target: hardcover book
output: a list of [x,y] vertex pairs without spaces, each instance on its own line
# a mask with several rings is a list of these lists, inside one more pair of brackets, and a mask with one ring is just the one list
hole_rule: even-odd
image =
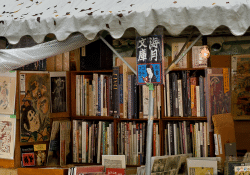
[[36,166],[45,166],[46,164],[46,157],[47,159],[46,154],[46,144],[38,144],[34,145],[35,161]]
[[21,163],[22,167],[35,166],[35,156],[34,149],[33,145],[26,145],[24,146],[20,146],[21,152]]
[[49,118],[50,108],[50,77],[48,72],[20,72],[20,117],[20,124],[21,132],[20,130],[21,138],[21,142],[28,142],[45,141],[49,141],[50,131],[50,122]]
[[125,175],[125,169],[121,168],[106,168],[106,175]]

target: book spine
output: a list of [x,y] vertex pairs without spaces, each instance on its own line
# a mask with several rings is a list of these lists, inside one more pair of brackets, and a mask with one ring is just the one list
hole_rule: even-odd
[[124,62],[123,64],[123,118],[128,118],[128,68],[126,64]]
[[173,130],[174,144],[174,155],[177,155],[178,153],[177,149],[178,151],[177,140],[177,125],[175,122],[173,125]]
[[175,93],[176,87],[174,79],[175,79],[175,73],[171,73],[170,84],[171,84],[170,89],[170,104],[172,111],[172,115],[170,116],[176,116],[176,109],[175,111],[176,106],[175,108],[176,104],[175,106],[176,102]]
[[133,85],[134,89],[134,99],[133,97],[134,101],[134,117],[135,119],[139,119],[139,115],[138,106],[139,103],[137,102],[139,102],[138,97],[139,99],[138,92],[139,94],[139,89],[136,83],[137,82],[137,78],[134,74],[134,81]]
[[188,117],[188,102],[187,87],[187,71],[182,71],[182,90],[183,106],[183,115],[184,117]]
[[159,85],[157,85],[157,118],[160,119],[161,117],[161,86]]
[[80,92],[80,86],[81,88],[80,83],[80,75],[76,75],[76,116],[80,116],[80,110],[81,106],[80,103],[81,105],[80,100],[81,95]]
[[170,117],[171,115],[171,105],[170,94],[171,96],[170,91],[170,77],[168,72],[166,75],[166,89],[167,93],[166,91],[167,101],[167,105],[166,103],[167,107],[167,116]]
[[205,103],[204,88],[204,77],[200,76],[199,79],[199,84],[200,90],[199,88],[200,92],[200,116],[203,117],[205,116]]
[[76,134],[78,133],[76,133],[77,127],[77,120],[73,120],[73,162],[77,163],[75,162],[77,162],[77,157],[76,159],[77,155],[76,156],[77,150],[76,152],[77,149],[77,138]]
[[114,118],[119,118],[119,105],[116,104],[119,104],[119,67],[117,66],[115,67],[113,67],[112,84],[113,82],[112,89],[113,90],[112,93],[113,109]]
[[178,81],[178,97],[179,111],[179,116],[182,117],[183,117],[183,101],[182,96],[183,98],[182,93],[182,81],[180,78]]
[[81,90],[81,94],[80,92],[81,96],[80,99],[81,97],[81,104],[80,102],[81,106],[81,116],[85,116],[85,99],[86,95],[85,90],[85,76],[83,75],[81,75],[81,81],[80,79],[81,83],[80,81]]
[[100,112],[101,112],[100,116],[104,116],[104,104],[103,106],[104,102],[104,92],[105,92],[103,88],[105,83],[104,82],[104,76],[102,73],[100,76]]
[[101,90],[102,89],[101,86],[101,79],[99,75],[98,77],[98,111],[97,109],[98,116],[101,116],[101,101],[102,97]]
[[87,163],[86,160],[86,122],[84,121],[82,121],[82,163]]
[[149,108],[149,90],[147,86],[146,85],[142,85],[143,91],[143,118],[147,119],[149,114],[148,115],[149,110],[148,112]]
[[192,116],[191,103],[191,91],[190,76],[190,71],[187,71],[187,116]]
[[119,105],[120,103],[119,107],[120,106],[119,110],[120,114],[119,112],[120,118],[121,118],[125,117],[123,115],[123,101],[124,103],[123,94],[123,74],[120,73],[119,78],[119,87],[120,93],[119,91],[120,96],[119,100],[120,99]]
[[132,76],[130,75],[128,75],[128,119],[132,119],[132,81],[131,83],[132,79],[131,81]]
[[197,111],[197,117],[200,117],[200,86],[196,86],[196,97]]
[[196,86],[197,84],[196,77],[191,77],[190,82],[191,80],[190,84],[191,82],[191,102],[192,116],[197,116],[197,108],[196,93]]

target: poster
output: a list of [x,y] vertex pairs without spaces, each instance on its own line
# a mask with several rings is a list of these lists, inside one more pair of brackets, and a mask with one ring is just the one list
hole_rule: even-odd
[[136,40],[136,49],[137,69],[137,80],[139,85],[144,85],[148,83],[158,84],[162,84],[163,80],[163,74],[164,76],[163,69],[164,65],[163,52],[163,43],[162,36],[158,35],[153,35],[155,36],[143,37],[137,37]]
[[10,118],[10,115],[0,115],[0,152],[0,158],[7,159],[13,159],[14,157],[15,138],[15,137],[16,129],[15,131],[16,125],[16,119],[14,118]]
[[0,114],[14,114],[15,105],[16,87],[16,72],[14,71],[15,72],[10,72],[2,74],[0,74]]
[[49,73],[45,72],[20,72],[20,114],[21,142],[28,142],[45,141],[49,141],[50,131],[50,122],[49,118],[50,106],[50,78]]
[[232,60],[231,64],[232,68],[232,114],[235,120],[236,119],[249,119],[250,117],[250,55],[234,55],[236,56],[232,56]]

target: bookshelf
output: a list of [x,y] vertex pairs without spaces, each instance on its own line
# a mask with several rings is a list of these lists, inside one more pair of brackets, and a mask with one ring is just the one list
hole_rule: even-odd
[[[92,122],[96,124],[100,121],[105,122],[113,122],[113,126],[114,130],[111,133],[113,140],[112,147],[113,145],[114,153],[115,155],[119,154],[119,145],[117,144],[118,140],[119,129],[118,127],[123,123],[127,123],[136,124],[145,123],[146,128],[148,118],[132,118],[133,119],[125,118],[114,118],[113,114],[108,116],[102,115],[97,116],[95,115],[76,115],[76,75],[84,75],[91,80],[93,80],[93,74],[97,74],[99,75],[103,74],[112,76],[114,70],[101,70],[99,71],[66,71],[67,79],[67,112],[54,113],[50,113],[51,126],[52,128],[52,121],[63,120],[71,120],[72,126],[74,120]],[[161,109],[160,118],[154,118],[154,123],[156,123],[158,127],[159,141],[159,155],[165,155],[165,138],[164,131],[168,122],[187,122],[191,123],[198,122],[207,122],[207,115],[202,117],[192,116],[187,117],[173,116],[169,117],[168,115],[165,115],[165,110],[164,91],[164,85],[160,85],[160,91],[161,97],[164,97],[160,99]],[[4,164],[1,166],[8,168],[17,168],[21,167],[20,152],[20,146],[25,145],[31,145],[35,143],[20,143],[20,120],[19,111],[20,113],[19,105],[20,107],[19,100],[16,100],[17,122],[16,135],[15,160],[0,160],[0,164]],[[198,72],[205,77],[206,68],[189,68],[185,69],[175,69],[170,72],[190,71],[191,73]],[[90,163],[78,163],[71,161],[71,164],[76,165],[98,165],[101,164],[96,162]],[[210,145],[211,157],[213,154],[213,136],[210,132],[210,139],[211,143]],[[45,143],[47,146],[47,151],[49,148],[49,140],[44,142],[36,142],[36,144]],[[127,166],[130,167],[136,167],[141,165],[128,163]],[[19,83],[17,83],[17,99],[19,99]],[[73,127],[71,133],[71,143],[73,143]],[[71,144],[71,153],[74,152],[73,148],[73,144]],[[19,74],[18,72],[17,80],[19,80]],[[130,60],[134,60],[131,57]]]

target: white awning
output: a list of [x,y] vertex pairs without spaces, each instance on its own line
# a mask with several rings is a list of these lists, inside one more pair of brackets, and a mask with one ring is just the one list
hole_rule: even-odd
[[164,26],[171,35],[179,35],[187,26],[196,26],[203,36],[211,34],[214,30],[220,26],[225,26],[229,28],[232,34],[237,36],[242,35],[246,32],[250,25],[250,0],[7,0],[0,0],[0,37],[5,37],[10,44],[17,44],[21,37],[28,35],[32,37],[37,43],[43,42],[44,38],[47,34],[54,34],[59,42],[66,39],[71,34],[75,32],[80,32],[89,40],[94,39],[98,32],[104,30],[108,31],[114,38],[121,38],[126,30],[133,27],[140,35],[144,36],[150,34],[156,26]]

